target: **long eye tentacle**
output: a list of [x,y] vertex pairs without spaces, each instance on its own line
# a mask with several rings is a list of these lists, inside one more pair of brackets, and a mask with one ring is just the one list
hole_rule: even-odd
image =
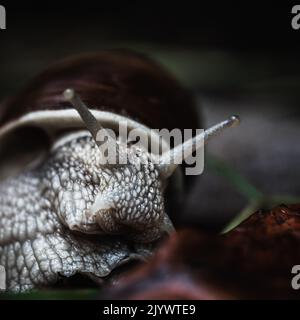
[[191,156],[194,151],[200,148],[212,138],[220,134],[223,130],[227,128],[236,126],[240,122],[240,118],[238,116],[234,115],[223,121],[204,131],[200,133],[194,137],[170,150],[161,155],[158,166],[161,173],[165,178],[171,176],[177,167],[180,160],[184,160],[190,156]]
[[108,139],[104,142],[106,142],[110,145],[110,147],[114,146],[116,153],[116,157],[110,160],[108,158],[108,163],[115,163],[120,158],[121,154],[119,149],[119,145],[117,141],[115,136],[114,136],[106,129],[101,125],[94,116],[89,109],[76,93],[74,89],[68,88],[63,92],[63,96],[66,101],[72,104],[72,105],[77,111],[85,124],[87,128],[90,132],[98,147],[100,147],[103,145],[104,141],[101,139],[99,139],[99,133],[102,132],[104,137]]
[[80,98],[75,92],[74,89],[68,88],[63,93],[64,99],[72,104],[72,105],[78,112],[80,116],[84,122],[88,130],[89,130],[93,137],[96,142],[97,142],[97,133],[103,128],[101,125],[89,110],[88,108]]

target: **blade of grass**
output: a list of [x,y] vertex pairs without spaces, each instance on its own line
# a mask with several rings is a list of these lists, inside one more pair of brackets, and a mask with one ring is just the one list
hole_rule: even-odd
[[261,199],[257,199],[250,201],[246,207],[231,220],[221,232],[221,234],[224,234],[232,230],[245,220],[255,212],[259,210],[263,206],[264,200],[263,198],[259,198]]

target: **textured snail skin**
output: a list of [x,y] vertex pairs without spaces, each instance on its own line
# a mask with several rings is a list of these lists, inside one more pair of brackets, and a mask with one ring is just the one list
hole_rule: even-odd
[[[68,277],[76,273],[81,273],[98,277],[106,276],[119,265],[134,258],[144,258],[150,254],[150,243],[161,236],[160,227],[165,219],[162,186],[157,170],[150,160],[139,169],[133,165],[97,166],[101,153],[88,132],[54,148],[48,158],[38,168],[1,182],[0,187],[0,264],[6,268],[8,290],[19,292],[54,284],[62,276]],[[113,204],[112,209],[94,214],[88,214],[98,194],[110,195],[109,203]],[[126,234],[126,239],[110,235],[109,234]]]

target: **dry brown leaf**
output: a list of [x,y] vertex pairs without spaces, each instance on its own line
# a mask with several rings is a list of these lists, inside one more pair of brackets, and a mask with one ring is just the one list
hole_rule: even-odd
[[147,263],[122,278],[117,285],[109,288],[109,296],[113,298],[144,299],[202,299],[279,298],[297,298],[298,292],[291,287],[291,280],[293,276],[291,272],[293,265],[300,264],[300,205],[282,206],[267,212],[258,211],[227,235],[206,234],[202,231],[194,229],[186,229],[171,237],[162,245],[154,257]]

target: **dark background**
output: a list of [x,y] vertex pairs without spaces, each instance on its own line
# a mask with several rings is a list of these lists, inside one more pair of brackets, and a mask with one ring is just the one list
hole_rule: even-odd
[[[78,2],[46,1],[2,2],[7,12],[7,30],[0,30],[0,99],[16,93],[36,74],[52,62],[68,55],[105,48],[126,47],[146,53],[163,64],[181,80],[196,96],[200,112],[204,120],[204,127],[214,124],[231,114],[239,114],[243,120],[241,126],[232,130],[217,139],[206,149],[208,154],[229,167],[229,173],[221,165],[221,169],[208,159],[208,165],[189,197],[185,218],[189,220],[195,216],[222,223],[237,214],[253,199],[243,188],[249,183],[260,191],[266,199],[275,195],[281,196],[271,205],[281,202],[294,202],[300,195],[300,152],[299,148],[300,98],[300,30],[296,31],[291,28],[291,9],[297,2],[289,3],[285,1],[278,2],[206,1],[157,2],[137,1],[116,2],[100,1],[96,3],[86,1]],[[242,185],[236,183],[236,174],[246,178]],[[286,196],[296,198],[286,200]]]

